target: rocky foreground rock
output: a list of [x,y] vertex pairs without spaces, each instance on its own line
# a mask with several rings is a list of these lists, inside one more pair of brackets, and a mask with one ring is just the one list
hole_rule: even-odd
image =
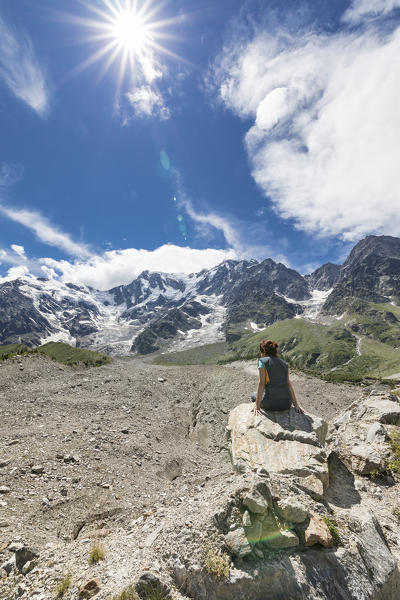
[[[360,474],[369,474],[366,465],[380,469],[385,485],[395,487],[395,481],[389,473],[389,460],[392,450],[387,441],[393,431],[385,429],[384,422],[396,430],[400,421],[400,404],[382,395],[357,402],[336,422],[334,431],[326,444],[327,423],[317,417],[299,414],[294,411],[269,412],[257,417],[252,414],[248,404],[239,405],[230,413],[228,430],[233,465],[238,471],[249,474],[248,484],[237,492],[218,519],[218,523],[225,535],[225,544],[233,557],[234,565],[226,582],[215,583],[199,574],[181,581],[192,597],[204,599],[241,598],[252,600],[275,599],[345,600],[394,599],[400,597],[400,584],[397,547],[393,554],[378,518],[357,492],[352,467]],[[330,501],[334,493],[340,494],[342,511]],[[335,470],[335,462],[347,471],[343,480]],[[357,448],[367,448],[360,465],[360,453]],[[369,483],[357,481],[358,490]],[[333,472],[330,483],[329,471]]]
[[[155,590],[161,600],[393,600],[400,598],[398,563],[400,556],[400,507],[399,498],[400,406],[397,395],[375,386],[329,423],[316,416],[289,411],[253,416],[251,403],[228,405],[231,410],[227,416],[225,396],[228,382],[233,382],[228,398],[242,397],[249,384],[242,371],[236,375],[231,369],[207,371],[207,387],[193,377],[196,386],[177,370],[130,369],[125,398],[121,399],[121,383],[106,382],[110,366],[82,373],[83,385],[74,384],[76,413],[68,414],[69,374],[65,375],[62,388],[56,386],[58,366],[48,365],[55,396],[48,407],[36,404],[19,438],[8,429],[0,443],[0,600],[54,600],[60,583],[70,581],[62,595],[63,600],[92,597],[98,600],[120,600],[122,591],[130,589],[130,597],[146,599]],[[48,412],[60,428],[65,414],[71,430],[54,439],[57,431],[46,429],[36,450],[31,432],[37,423],[39,434]],[[147,381],[154,382],[143,407],[145,420],[130,398],[137,386],[137,399],[143,396]],[[17,411],[24,387],[19,385],[7,410],[17,422],[22,418]],[[95,545],[100,546],[104,557],[97,562],[88,560]],[[87,412],[81,423],[82,406],[77,392],[86,386],[89,390],[82,395]],[[113,378],[123,380],[126,367],[122,361]],[[228,441],[226,446],[221,436],[222,425],[227,425]],[[26,413],[31,403],[28,395],[23,404]],[[320,414],[327,414],[322,396]],[[163,407],[163,412],[152,411],[155,404]],[[135,487],[128,478],[133,471],[135,480]],[[226,447],[233,463],[231,469]]]

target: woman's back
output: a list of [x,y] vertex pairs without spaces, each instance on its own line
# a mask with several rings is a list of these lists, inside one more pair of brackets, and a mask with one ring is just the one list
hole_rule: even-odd
[[263,363],[268,373],[270,383],[277,384],[287,383],[288,379],[288,365],[285,361],[278,357],[267,356],[259,359],[259,361]]
[[261,405],[264,409],[271,410],[284,410],[290,407],[292,403],[292,399],[288,383],[288,365],[285,361],[278,357],[272,356],[267,356],[259,359],[259,367],[264,366],[268,374],[266,386]]
[[253,393],[251,397],[252,401],[256,403],[252,413],[257,416],[261,414],[260,409],[277,411],[289,409],[293,402],[296,412],[304,413],[304,411],[298,403],[292,386],[289,377],[289,368],[287,363],[278,357],[278,343],[271,340],[261,340],[259,348],[261,357],[258,363],[259,376],[258,391]]

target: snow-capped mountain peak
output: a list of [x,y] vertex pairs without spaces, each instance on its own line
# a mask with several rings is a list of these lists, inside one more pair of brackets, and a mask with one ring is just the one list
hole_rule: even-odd
[[23,277],[0,285],[0,343],[24,342],[32,347],[51,340],[58,340],[115,354],[126,354],[132,351],[145,353],[168,347],[181,348],[221,340],[235,340],[244,333],[262,329],[278,320],[297,317],[317,319],[322,311],[326,316],[341,314],[354,296],[381,302],[388,302],[399,295],[400,240],[396,238],[370,236],[356,245],[342,268],[329,262],[305,277],[270,258],[260,262],[253,260],[228,260],[210,269],[188,275],[144,271],[127,285],[121,285],[106,291],[99,291],[87,286],[33,277]]

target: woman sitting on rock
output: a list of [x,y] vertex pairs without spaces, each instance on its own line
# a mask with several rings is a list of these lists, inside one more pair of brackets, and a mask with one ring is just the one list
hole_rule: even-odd
[[261,415],[260,409],[276,411],[286,410],[290,408],[293,402],[296,411],[300,413],[304,413],[304,411],[298,403],[292,386],[289,377],[289,369],[287,363],[278,357],[278,343],[270,340],[263,340],[260,344],[260,351],[261,357],[258,362],[259,376],[258,393],[253,392],[251,398],[255,405],[252,409],[254,415]]

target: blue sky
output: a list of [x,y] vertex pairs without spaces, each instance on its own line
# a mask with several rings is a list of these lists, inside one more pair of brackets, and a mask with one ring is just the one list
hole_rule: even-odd
[[[400,79],[397,63],[400,52],[400,0],[308,1],[172,0],[168,2],[116,0],[69,1],[39,0],[5,0],[0,7],[0,281],[29,274],[85,283],[103,289],[130,281],[143,269],[192,272],[230,258],[274,258],[305,273],[327,261],[341,262],[354,243],[370,233],[398,235],[400,225],[398,167],[400,154],[398,102]],[[130,57],[122,70],[124,55]]]

